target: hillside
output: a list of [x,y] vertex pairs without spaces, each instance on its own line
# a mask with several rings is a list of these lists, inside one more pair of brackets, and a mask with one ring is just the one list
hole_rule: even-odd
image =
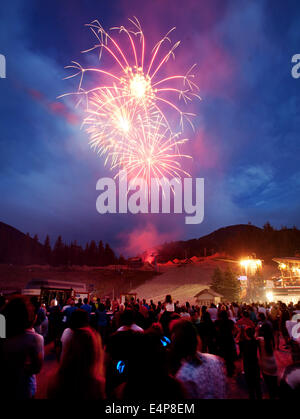
[[120,293],[125,293],[158,275],[154,271],[130,270],[124,270],[122,271],[114,269],[115,267],[101,267],[96,268],[92,267],[74,267],[70,268],[66,267],[53,267],[46,265],[16,266],[0,264],[0,292],[8,293],[15,292],[19,292],[26,287],[27,283],[34,279],[45,279],[52,280],[81,282],[87,285],[88,289],[94,292],[98,296],[119,296]]
[[46,260],[45,255],[45,250],[43,245],[23,233],[15,228],[4,223],[0,221],[0,264],[4,263],[9,264],[23,265],[32,264],[44,264]]
[[[213,273],[216,268],[223,270],[230,269],[240,275],[240,268],[238,263],[231,260],[222,259],[216,256],[201,258],[192,263],[182,264],[159,264],[160,276],[155,276],[149,280],[142,283],[132,290],[139,298],[153,299],[155,302],[164,300],[167,294],[172,294],[173,300],[179,300],[181,304],[186,301],[195,302],[194,296],[203,289],[209,287],[211,283]],[[276,274],[278,270],[276,265],[263,264],[262,277],[267,280]]]
[[237,258],[255,253],[257,257],[269,261],[276,256],[293,256],[300,251],[300,231],[296,228],[289,229],[285,228],[278,230],[273,229],[268,223],[263,229],[252,225],[244,225],[243,224],[225,227],[217,230],[203,237],[196,239],[166,243],[157,247],[160,262],[164,263],[175,258],[181,259],[196,256],[207,256],[216,253],[225,253],[233,257]]
[[[69,266],[63,265],[54,267],[45,264],[45,247],[16,229],[0,222],[0,289],[9,291],[20,290],[33,278],[42,278],[51,279],[81,281],[92,287],[98,295],[115,295],[132,290],[142,297],[151,298],[158,300],[163,298],[166,293],[171,292],[178,300],[191,299],[201,288],[209,286],[214,269],[218,266],[222,269],[228,267],[235,268],[233,261],[240,257],[256,253],[257,257],[264,259],[264,275],[266,280],[275,274],[277,268],[275,263],[269,263],[274,256],[293,256],[300,248],[300,232],[297,228],[276,230],[267,224],[263,229],[250,225],[236,225],[222,228],[200,238],[191,240],[166,243],[158,247],[159,261],[159,276],[152,271],[126,270],[121,274],[115,268],[91,266]],[[193,263],[183,264],[166,263],[177,258],[181,259],[192,258]],[[227,259],[224,255],[232,257]]]

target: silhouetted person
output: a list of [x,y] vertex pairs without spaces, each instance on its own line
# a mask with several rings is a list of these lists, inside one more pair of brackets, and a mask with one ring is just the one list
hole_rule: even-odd
[[118,398],[131,400],[182,400],[185,395],[184,390],[179,381],[169,375],[167,367],[166,351],[166,347],[162,344],[161,337],[156,331],[150,331],[143,334],[139,334],[136,338],[135,344],[132,349],[132,355],[128,361],[128,374],[126,382],[119,387],[116,392]]
[[48,398],[53,399],[59,399],[64,401],[83,400],[92,400],[103,399],[105,395],[105,382],[103,376],[103,352],[100,335],[95,331],[88,327],[74,330],[71,338],[67,343],[57,371],[50,381],[48,388]]
[[243,360],[243,367],[245,375],[246,382],[248,387],[249,397],[251,399],[261,399],[262,397],[261,387],[260,380],[260,370],[258,358],[258,343],[255,337],[255,332],[253,328],[247,326],[244,332],[245,337],[242,348],[243,348],[242,356]]
[[228,376],[233,376],[235,368],[234,362],[237,358],[237,356],[234,338],[234,332],[235,326],[233,321],[228,318],[228,314],[226,310],[224,310],[219,313],[219,318],[215,322],[216,331],[216,335],[217,355],[221,356],[225,360],[227,371]]
[[35,309],[27,297],[21,296],[14,296],[6,305],[2,311],[6,319],[6,339],[1,340],[0,372],[1,371],[0,379],[1,385],[0,392],[2,400],[11,399],[15,399],[20,400],[33,398],[36,392],[36,379],[35,375],[40,371],[43,363],[44,351],[44,341],[43,337],[34,331],[33,326],[36,318]]
[[226,376],[223,361],[218,357],[214,355],[200,352],[201,342],[195,326],[188,320],[184,319],[172,321],[170,326],[171,332],[171,355],[174,374],[183,383],[187,398],[196,399],[206,399],[225,398],[226,394]]

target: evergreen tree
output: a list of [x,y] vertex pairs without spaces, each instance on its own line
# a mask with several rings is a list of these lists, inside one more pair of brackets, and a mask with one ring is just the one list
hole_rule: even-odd
[[104,266],[104,248],[103,243],[100,239],[98,246],[98,262],[99,266]]
[[88,251],[88,264],[91,266],[97,266],[98,264],[98,251],[96,244],[94,240],[93,239],[90,243]]
[[275,229],[271,226],[270,222],[267,221],[264,225],[263,228],[265,232],[273,232],[274,230]]
[[222,272],[218,266],[214,271],[212,278],[211,287],[211,289],[218,293],[222,294],[224,287],[224,280]]
[[50,238],[48,234],[45,239],[44,245],[46,258],[47,263],[50,264],[52,263],[52,251],[50,243]]
[[63,245],[62,256],[62,264],[65,265],[70,265],[71,261],[70,263],[70,246],[66,244]]
[[62,239],[63,238],[59,235],[55,243],[53,251],[53,264],[57,266],[63,264],[63,260],[64,254],[63,256],[64,250],[64,245]]
[[235,273],[228,269],[223,273],[219,268],[216,268],[213,274],[212,278],[211,289],[223,295],[223,298],[230,301],[236,301],[239,299],[240,285]]
[[115,255],[113,251],[110,247],[108,243],[105,245],[104,254],[104,265],[109,265],[114,264],[116,260]]
[[89,265],[89,243],[87,242],[84,249],[83,254],[83,265]]
[[223,293],[225,298],[230,301],[238,301],[239,297],[240,289],[240,284],[235,273],[230,269],[227,269],[224,274],[224,288]]
[[76,249],[75,258],[75,264],[80,266],[84,265],[84,251],[82,247],[82,246],[77,245]]

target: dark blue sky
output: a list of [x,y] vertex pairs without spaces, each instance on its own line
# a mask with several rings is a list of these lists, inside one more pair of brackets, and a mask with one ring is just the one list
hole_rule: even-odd
[[[161,241],[198,237],[225,225],[249,222],[261,226],[268,220],[275,226],[300,224],[299,134],[300,130],[300,80],[291,78],[291,57],[300,51],[300,5],[298,1],[250,0],[170,0],[125,0],[121,1],[79,0],[25,1],[13,0],[0,7],[0,53],[7,57],[7,79],[0,79],[0,220],[14,226],[24,232],[37,233],[42,241],[48,232],[53,240],[60,234],[67,241],[77,239],[80,243],[92,239],[109,241],[115,248],[128,254],[136,252],[141,244],[146,247]],[[185,225],[183,216],[149,215],[98,215],[95,206],[97,195],[95,185],[98,178],[109,174],[102,161],[89,147],[87,135],[80,128],[80,113],[67,101],[58,100],[57,96],[71,90],[72,82],[61,79],[68,74],[64,68],[72,60],[85,61],[80,51],[91,46],[94,41],[84,24],[98,18],[106,29],[126,23],[126,19],[136,15],[142,23],[149,45],[154,45],[171,27],[177,26],[171,39],[183,41],[176,53],[175,67],[182,70],[197,62],[197,82],[200,88],[201,102],[194,103],[193,109],[198,114],[194,121],[196,130],[190,133],[189,152],[194,158],[189,168],[193,176],[205,177],[205,218],[202,224],[194,226]]]

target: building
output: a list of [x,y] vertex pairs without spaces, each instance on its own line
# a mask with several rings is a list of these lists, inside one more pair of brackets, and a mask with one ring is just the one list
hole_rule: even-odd
[[208,306],[209,306],[213,303],[214,304],[219,304],[223,295],[220,294],[216,292],[209,288],[205,289],[204,289],[198,293],[194,296],[196,304],[203,306],[203,305]]
[[267,281],[266,288],[266,296],[269,301],[281,301],[287,303],[291,302],[296,303],[300,300],[300,257],[281,257],[272,259],[278,264],[278,268],[280,273],[271,280]]
[[89,292],[88,292],[86,284],[80,282],[68,281],[54,280],[35,278],[28,282],[26,286],[22,291],[23,295],[31,296],[35,296],[39,298],[41,302],[45,303],[49,305],[52,299],[56,300],[61,304],[65,303],[69,297],[75,299],[89,297]]

